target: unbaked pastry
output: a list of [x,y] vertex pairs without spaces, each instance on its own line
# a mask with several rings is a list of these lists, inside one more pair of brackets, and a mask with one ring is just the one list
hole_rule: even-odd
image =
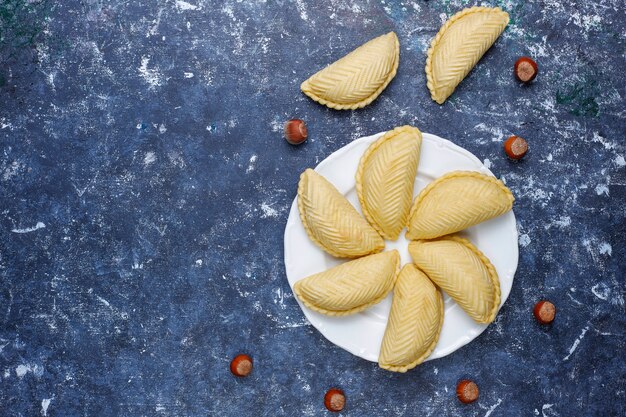
[[422,271],[412,264],[407,264],[402,268],[395,285],[391,310],[382,343],[379,359],[379,365],[385,369],[397,372],[405,372],[423,362],[432,352],[437,344],[443,323],[444,315],[443,299],[441,293]]
[[409,244],[409,252],[418,268],[425,272],[428,277],[444,291],[475,321],[479,323],[490,323],[494,320],[500,305],[500,288],[499,279],[495,268],[486,256],[468,240],[455,236],[449,236],[429,241],[414,241]]
[[409,215],[408,231],[406,235],[408,239],[430,239],[459,231],[471,226],[500,215],[511,210],[514,198],[510,190],[500,181],[494,177],[477,172],[463,171],[453,171],[442,176],[428,185],[416,198]]
[[369,41],[342,58],[316,73],[301,84],[301,91],[319,103],[338,110],[363,108],[377,98],[395,76],[399,63],[399,40],[393,31]]
[[363,213],[367,220],[385,239],[396,240],[402,230],[406,224],[413,197],[413,188],[420,156],[420,150],[422,135],[418,128],[408,126],[404,126],[393,129],[369,146],[360,161],[356,176],[356,189]]
[[379,235],[336,188],[322,176],[311,169],[307,169],[301,176],[298,188],[298,206],[301,219],[307,233],[311,240],[328,253],[337,257],[353,258],[379,252],[384,249],[384,241]]
[[347,262],[323,272],[308,277],[296,282],[293,288],[296,295],[307,307],[324,314],[334,316],[342,316],[356,313],[382,301],[393,288],[400,266],[400,257],[396,249],[382,253],[372,255]]
[[479,7],[465,8],[453,16],[443,25],[432,42],[427,54],[426,68],[427,84],[433,100],[441,104],[450,96],[457,86],[467,75],[503,31],[509,22],[509,15],[499,8]]

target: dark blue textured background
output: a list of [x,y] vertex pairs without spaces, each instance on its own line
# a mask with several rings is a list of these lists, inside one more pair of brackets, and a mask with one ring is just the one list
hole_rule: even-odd
[[[444,20],[470,3],[463,1],[314,1],[247,1],[1,0],[0,9],[0,416],[324,416],[323,394],[330,386],[341,386],[349,397],[344,416],[622,416],[626,414],[624,271],[625,167],[624,44],[626,18],[622,0],[497,1],[511,16],[510,26],[443,107],[430,100],[423,71],[427,46]],[[286,282],[281,237],[300,172],[356,138],[407,123],[449,139],[473,152],[510,186],[516,197],[521,259],[511,295],[494,324],[474,342],[445,358],[429,362],[406,374],[391,374],[328,343],[304,318]],[[402,43],[398,76],[373,104],[359,111],[336,112],[311,102],[299,92],[300,81],[358,45],[393,29]],[[305,145],[293,148],[281,139],[282,122],[295,116],[307,120],[311,137]],[[512,64],[519,55],[532,55],[539,63],[540,75],[531,86],[521,86],[512,78]],[[523,162],[513,163],[503,155],[501,141],[513,133],[528,138],[531,150]],[[541,296],[553,300],[559,312],[553,326],[538,327],[529,311]],[[482,392],[478,403],[463,407],[454,396],[455,383],[464,376],[476,380]],[[253,375],[237,380],[228,371],[229,360],[242,350],[255,358]]]

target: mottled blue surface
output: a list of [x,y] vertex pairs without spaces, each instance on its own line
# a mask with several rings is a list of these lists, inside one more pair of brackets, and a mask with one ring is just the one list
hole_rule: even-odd
[[[468,4],[464,1],[365,2],[319,1],[88,1],[4,0],[0,4],[0,370],[0,416],[324,416],[323,394],[330,386],[341,386],[349,397],[344,416],[624,416],[626,412],[624,273],[625,193],[624,1],[497,1],[511,16],[511,25],[443,107],[430,100],[423,71],[427,46],[444,19]],[[407,123],[451,140],[473,152],[513,189],[520,236],[520,262],[512,292],[495,323],[475,341],[446,358],[429,362],[404,375],[389,373],[332,345],[305,320],[289,288],[283,268],[282,234],[300,172],[354,139]],[[393,29],[402,42],[399,74],[376,102],[361,111],[336,112],[316,104],[299,93],[299,82],[359,44]],[[529,54],[539,62],[540,75],[530,87],[517,84],[510,74],[516,57]],[[284,119],[303,117],[309,124],[310,141],[294,148],[280,138]],[[512,163],[503,155],[501,141],[513,133],[527,138],[532,149],[522,162]],[[559,310],[554,325],[540,328],[531,315],[532,305],[543,296],[553,300]],[[464,407],[454,396],[455,383],[466,376],[478,382],[482,393],[478,402]],[[241,351],[255,357],[254,373],[247,379],[235,379],[227,370],[230,359]]]

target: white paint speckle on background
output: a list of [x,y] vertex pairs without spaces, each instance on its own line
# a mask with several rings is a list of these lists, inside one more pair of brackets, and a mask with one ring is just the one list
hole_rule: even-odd
[[603,194],[607,196],[609,196],[609,189],[607,185],[603,184],[599,184],[595,187],[595,191],[597,195],[601,195]]
[[283,123],[278,120],[280,119],[275,118],[271,123],[271,130],[274,132],[282,132],[284,129],[284,125]]
[[612,252],[612,246],[607,242],[601,242],[597,239],[593,238],[591,239],[583,239],[582,244],[592,256],[596,262],[600,259],[597,255],[600,254],[607,255],[611,256]]
[[158,69],[151,69],[147,67],[150,61],[150,57],[143,56],[141,59],[141,64],[138,70],[140,75],[149,85],[149,89],[154,89],[162,84],[162,80],[163,76]]
[[164,124],[160,124],[158,129],[159,133],[163,134],[164,133],[168,130],[167,129]]
[[483,165],[488,169],[490,169],[492,165],[491,161],[487,158],[485,160],[484,158]]
[[296,8],[297,8],[301,18],[304,21],[308,21],[308,15],[306,9],[305,4],[303,0],[296,0]]
[[519,242],[520,246],[524,247],[528,246],[531,242],[531,239],[528,234],[523,234],[519,236]]
[[202,8],[201,6],[195,5],[185,1],[181,0],[176,0],[175,6],[181,11],[188,10],[201,10]]
[[29,367],[25,365],[18,365],[15,370],[16,374],[19,378],[21,378],[26,375],[26,374],[29,370]]
[[143,162],[146,167],[155,162],[156,160],[156,154],[153,152],[152,151],[148,151],[145,155],[144,160]]
[[622,167],[626,166],[626,161],[623,155],[617,155],[614,159],[615,164],[620,167]]
[[612,246],[607,242],[601,242],[598,247],[599,253],[601,254],[605,254],[609,256],[612,256]]
[[256,154],[251,156],[249,162],[248,166],[246,170],[246,173],[251,173],[255,168],[255,164],[258,158],[258,157]]
[[13,161],[10,165],[6,166],[3,173],[3,178],[6,182],[7,181],[14,177],[18,175],[20,170],[23,166],[23,164],[22,163],[17,161]]
[[46,398],[48,399],[43,399],[41,403],[41,412],[44,417],[48,417],[47,416],[48,409],[52,400],[52,398]]
[[547,230],[553,227],[556,227],[560,229],[564,229],[568,227],[572,224],[572,218],[569,216],[560,216],[558,219],[554,220],[549,223],[546,224],[544,228]]
[[489,417],[502,402],[502,399],[498,399],[498,401],[492,406],[488,409],[484,417]]
[[2,130],[6,128],[8,128],[11,130],[13,130],[13,126],[10,122],[6,122],[6,118],[2,118],[1,120],[0,118],[0,130]]
[[163,8],[159,8],[157,15],[157,18],[152,21],[152,26],[146,34],[146,37],[155,36],[158,32],[158,28],[160,24],[163,11]]
[[44,228],[47,226],[42,222],[37,222],[35,226],[27,228],[17,228],[10,230],[14,233],[16,233],[20,234],[32,232],[42,228]]
[[530,43],[526,45],[528,49],[531,53],[530,55],[536,58],[541,57],[549,56],[547,49],[550,47],[547,44],[547,34],[541,38],[541,42]]
[[615,148],[616,144],[613,142],[602,136],[597,132],[593,132],[593,136],[590,140],[592,141],[590,142],[598,143],[602,144],[605,149],[610,150]]
[[604,283],[602,282],[595,285],[591,288],[591,292],[598,298],[605,301],[609,299],[610,293],[610,288]]
[[20,379],[30,372],[37,377],[41,377],[43,375],[43,371],[44,371],[42,366],[35,364],[22,364],[17,366],[15,370],[16,374]]
[[574,341],[573,345],[570,347],[568,355],[563,358],[563,361],[567,361],[576,350],[578,347],[583,338],[584,338],[590,327],[589,325],[582,329],[581,333],[578,338]]
[[595,14],[583,15],[577,11],[570,15],[569,21],[573,22],[577,26],[581,28],[584,36],[587,37],[589,31],[595,28],[599,28],[602,20],[601,16]]
[[491,136],[491,141],[493,142],[497,142],[501,141],[504,137],[504,133],[502,129],[498,127],[490,126],[489,126],[484,123],[480,123],[480,124],[474,126],[474,130],[475,129],[482,132],[489,133]]
[[275,218],[279,216],[279,212],[270,205],[269,204],[265,202],[261,204],[261,210],[263,211],[262,218],[267,218],[272,217],[270,218]]
[[543,404],[541,412],[543,417],[548,417],[550,416],[546,415],[546,410],[548,410],[552,408],[554,404]]
[[184,72],[184,78],[188,78],[187,79],[195,77],[193,76],[195,75],[191,72]]

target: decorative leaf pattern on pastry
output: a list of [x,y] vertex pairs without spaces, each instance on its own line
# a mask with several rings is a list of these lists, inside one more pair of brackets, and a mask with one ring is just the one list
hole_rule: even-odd
[[395,249],[387,252],[376,254],[350,261],[320,273],[305,278],[295,283],[294,291],[297,296],[307,307],[324,314],[334,316],[342,316],[357,313],[383,300],[393,287],[400,267],[400,255]]
[[322,176],[311,169],[307,169],[301,176],[298,189],[298,206],[301,219],[305,229],[310,239],[325,251],[334,256],[339,257],[353,258],[379,252],[384,249],[384,241],[378,234],[335,187]]
[[472,171],[453,171],[437,179],[424,188],[415,200],[409,216],[407,239],[430,239],[453,233],[503,214],[511,210],[514,198],[511,192],[502,182],[491,176]]
[[429,241],[414,241],[409,244],[409,252],[418,268],[425,272],[429,278],[451,297],[472,319],[479,323],[490,323],[494,320],[500,305],[500,288],[499,279],[495,268],[483,253],[467,240],[456,236],[449,236]]
[[397,372],[406,372],[424,361],[432,352],[437,344],[443,323],[444,315],[444,307],[442,295],[425,274],[412,264],[407,264],[402,268],[395,285],[391,310],[382,343],[379,359],[379,365],[385,369]]
[[441,104],[449,97],[458,85],[467,75],[503,31],[509,22],[509,15],[499,8],[477,7],[464,9],[453,16],[443,25],[432,42],[427,54],[426,70],[427,84],[433,100]]
[[301,91],[319,103],[338,110],[363,108],[377,98],[395,76],[399,63],[399,42],[395,32],[391,32],[371,40],[337,61],[313,75],[301,84]]
[[396,240],[406,223],[412,200],[414,183],[420,156],[420,150],[422,135],[418,128],[403,125],[388,132],[370,146],[361,158],[356,175],[356,188],[358,196],[364,215],[371,225],[386,239]]

